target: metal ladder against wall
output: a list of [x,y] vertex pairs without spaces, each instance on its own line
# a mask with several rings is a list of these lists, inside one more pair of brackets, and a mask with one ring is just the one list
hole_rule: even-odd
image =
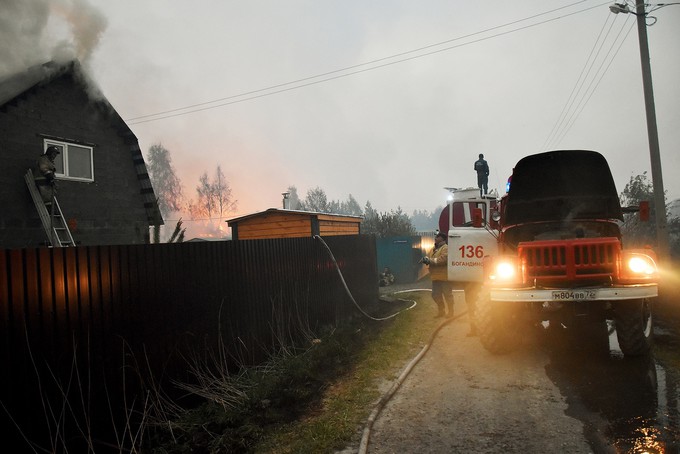
[[32,170],[28,168],[25,178],[26,183],[50,243],[54,247],[74,246],[75,243],[64,217],[56,196],[53,196],[52,202],[44,202],[36,183]]

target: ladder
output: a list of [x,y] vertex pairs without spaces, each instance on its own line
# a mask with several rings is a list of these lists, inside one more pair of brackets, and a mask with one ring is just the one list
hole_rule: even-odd
[[25,180],[32,198],[37,210],[50,243],[54,247],[74,246],[75,243],[64,217],[56,196],[52,196],[52,201],[45,202],[42,197],[36,183],[32,170],[28,169],[25,175]]

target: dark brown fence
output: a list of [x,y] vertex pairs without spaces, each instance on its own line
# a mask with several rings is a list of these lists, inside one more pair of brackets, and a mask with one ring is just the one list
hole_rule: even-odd
[[[208,356],[222,345],[233,364],[258,362],[284,344],[316,332],[323,326],[336,324],[358,312],[346,292],[331,256],[320,240],[309,238],[147,245],[28,249],[0,251],[0,320],[1,345],[0,399],[11,410],[25,407],[39,387],[46,393],[47,384],[56,381],[82,384],[89,379],[94,385],[107,380],[107,392],[114,392],[126,384],[115,378],[125,371],[129,374],[140,372],[130,364],[139,364],[156,376],[181,377],[187,367],[183,358],[191,354]],[[368,310],[377,300],[377,277],[375,241],[372,236],[360,235],[324,238],[354,298]]]

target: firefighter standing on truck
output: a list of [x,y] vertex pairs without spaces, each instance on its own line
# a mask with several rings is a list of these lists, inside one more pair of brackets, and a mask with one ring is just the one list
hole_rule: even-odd
[[484,158],[484,154],[479,154],[479,158],[474,164],[474,170],[476,171],[477,175],[478,186],[480,190],[480,196],[486,195],[488,192],[488,183],[489,169],[487,161]]
[[[454,311],[454,302],[452,296],[450,283],[448,280],[448,251],[447,238],[446,234],[440,232],[435,235],[435,244],[433,249],[422,260],[424,264],[428,265],[432,284],[432,297],[438,308],[438,312],[435,318],[448,317],[453,317]],[[448,313],[444,310],[448,308]]]

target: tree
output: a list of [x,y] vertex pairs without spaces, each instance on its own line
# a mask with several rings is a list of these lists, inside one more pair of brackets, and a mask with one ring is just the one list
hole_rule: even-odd
[[[170,243],[182,243],[186,232],[186,228],[182,228],[182,219],[180,218],[177,222],[174,230],[167,242]],[[153,243],[156,244],[161,243],[160,236],[160,225],[153,225]]]
[[388,213],[382,213],[380,216],[380,220],[379,224],[380,228],[380,236],[384,237],[393,236],[406,236],[415,235],[416,231],[411,222],[407,214],[402,211],[401,207],[398,207],[396,211],[392,210]]
[[417,231],[432,231],[438,228],[439,221],[439,217],[443,209],[443,206],[437,206],[431,213],[426,210],[414,210],[411,217],[411,221]]
[[361,229],[362,233],[367,234],[371,234],[378,235],[379,231],[379,216],[378,212],[374,209],[369,201],[367,201],[364,210],[364,217],[363,221],[361,225]]
[[199,184],[196,188],[198,199],[196,203],[191,200],[188,207],[192,218],[197,219],[205,218],[210,219],[214,212],[214,207],[215,203],[207,173],[205,171],[199,178]]
[[170,157],[170,152],[159,143],[150,146],[147,156],[147,168],[162,216],[167,217],[170,213],[180,211],[183,203],[183,188],[180,180],[177,176]]
[[350,193],[346,201],[333,200],[329,201],[324,190],[317,186],[316,188],[307,191],[307,195],[304,201],[300,201],[298,197],[296,186],[288,186],[288,192],[289,208],[306,211],[329,213],[342,214],[357,216],[362,216],[363,212],[357,200]]
[[329,205],[326,194],[324,190],[317,186],[316,188],[308,190],[305,199],[302,203],[302,210],[308,211],[326,213],[330,212]]
[[327,212],[330,213],[340,214],[341,212],[341,202],[339,201],[333,200],[327,203]]
[[182,224],[183,222],[181,218],[177,221],[174,232],[173,233],[168,241],[168,243],[182,243],[184,239],[186,228],[182,228]]
[[232,191],[221,169],[221,165],[217,165],[215,176],[212,187],[216,203],[216,211],[220,220],[226,213],[233,212],[236,208],[236,201],[233,200]]
[[371,201],[367,201],[367,202],[364,209],[365,218],[373,217],[377,217],[378,216],[378,212],[373,208],[371,203],[369,202]]
[[364,218],[361,229],[363,234],[372,234],[382,238],[393,236],[408,236],[415,235],[416,231],[411,222],[409,217],[404,213],[400,207],[389,212],[379,213],[372,208],[370,202],[367,202],[364,214]]
[[639,206],[641,201],[648,201],[650,209],[649,221],[641,221],[638,213],[628,213],[624,214],[624,222],[622,226],[623,239],[627,247],[643,247],[646,245],[656,244],[656,229],[655,214],[656,208],[654,203],[653,188],[652,182],[648,180],[646,171],[643,174],[632,177],[620,195],[620,201],[622,206]]
[[220,167],[218,164],[213,179],[209,180],[207,172],[204,172],[199,179],[199,184],[196,188],[198,198],[196,203],[190,200],[189,207],[189,211],[193,219],[211,219],[216,218],[221,219],[226,214],[236,209],[237,201],[233,199],[232,191]]
[[[630,213],[624,214],[624,222],[622,229],[624,241],[627,247],[642,247],[648,245],[653,245],[657,243],[655,211],[656,211],[653,187],[653,183],[647,179],[647,171],[642,174],[632,177],[620,195],[621,206],[639,206],[641,201],[649,201],[649,221],[641,221],[637,213]],[[667,227],[670,239],[670,252],[672,257],[677,258],[680,254],[680,219],[669,217],[668,204],[664,208],[669,219]]]
[[363,212],[359,204],[355,198],[349,193],[347,202],[341,202],[340,209],[339,213],[356,216],[362,216]]

